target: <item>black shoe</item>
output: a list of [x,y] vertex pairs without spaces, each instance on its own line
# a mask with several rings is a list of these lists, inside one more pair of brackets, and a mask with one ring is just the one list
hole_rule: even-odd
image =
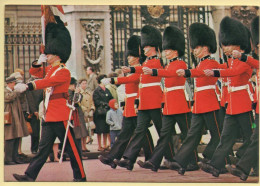
[[243,171],[238,168],[234,168],[230,166],[226,166],[226,167],[228,171],[229,172],[233,175],[239,177],[241,180],[246,181],[248,177],[248,175],[246,175]]
[[202,170],[207,173],[210,173],[211,174],[215,177],[219,177],[220,171],[219,170],[215,168],[211,165],[208,163],[200,163],[199,165],[201,169]]
[[82,150],[82,152],[90,152],[90,150],[86,149],[88,150]]
[[173,170],[177,170],[179,174],[184,175],[185,171],[186,171],[185,168],[184,168],[177,162],[170,162],[170,169]]
[[114,160],[115,164],[116,164],[121,167],[126,168],[126,169],[131,171],[132,170],[134,165],[133,164],[131,161],[132,160],[126,159],[122,160]]
[[147,169],[151,169],[152,171],[157,172],[158,170],[158,168],[150,162],[148,161],[143,162],[143,161],[140,160],[136,163],[141,167]]
[[37,154],[37,152],[38,151],[34,150],[33,149],[32,154]]
[[73,182],[86,182],[86,178],[75,178],[74,177]]
[[186,167],[186,171],[194,171],[199,170],[199,168],[198,164],[190,164],[192,163],[188,164],[187,169]]
[[4,165],[16,165],[16,163],[12,161],[6,161],[5,160]]
[[14,178],[18,181],[21,182],[34,182],[35,180],[27,175],[23,175],[13,174]]
[[109,158],[102,156],[104,155],[100,155],[99,154],[98,159],[104,164],[112,166],[110,167],[114,169],[118,166],[114,163],[114,161]]
[[170,169],[170,163],[173,162],[166,159],[163,163],[163,166],[167,168],[168,169]]

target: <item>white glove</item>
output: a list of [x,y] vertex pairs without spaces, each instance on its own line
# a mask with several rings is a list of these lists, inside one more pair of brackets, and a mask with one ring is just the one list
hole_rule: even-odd
[[25,91],[27,91],[25,90],[29,87],[25,84],[23,83],[19,83],[15,85],[14,88],[15,92],[17,92],[21,93]]
[[105,86],[109,84],[110,84],[111,80],[111,78],[104,78],[101,80],[101,84],[102,82]]
[[74,106],[67,103],[67,105],[70,109],[74,111],[75,109],[75,107]]
[[42,63],[47,61],[47,56],[45,54],[41,54],[36,64],[37,65],[41,65]]
[[88,114],[89,119],[90,118],[93,117],[93,110],[91,110]]

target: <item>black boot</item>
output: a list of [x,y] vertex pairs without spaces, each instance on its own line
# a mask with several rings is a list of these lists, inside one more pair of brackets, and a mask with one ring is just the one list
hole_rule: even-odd
[[170,169],[173,170],[177,170],[180,175],[184,175],[184,174],[186,170],[185,168],[181,166],[178,162],[170,162]]
[[214,177],[219,177],[220,171],[212,166],[211,164],[207,163],[201,163],[199,164],[201,169],[201,170],[205,171],[204,172],[212,174]]
[[21,182],[34,182],[35,180],[27,175],[23,175],[13,174],[14,178],[18,181]]
[[134,164],[131,160],[127,159],[123,159],[125,160],[114,160],[115,164],[116,164],[121,167],[126,168],[126,169],[131,171],[132,170],[134,165],[132,164]]
[[248,177],[248,175],[246,175],[243,171],[238,168],[239,167],[234,168],[230,166],[226,166],[226,167],[228,171],[229,172],[233,175],[239,177],[241,180],[246,181]]
[[148,161],[143,162],[143,161],[140,160],[136,163],[141,167],[147,169],[151,169],[152,171],[157,172],[158,170],[158,168],[150,162]]
[[73,182],[86,182],[87,181],[86,178],[75,178],[74,177]]
[[102,163],[107,165],[112,166],[110,167],[114,169],[118,166],[114,163],[114,161],[109,158],[106,157],[102,155],[99,155],[98,158]]

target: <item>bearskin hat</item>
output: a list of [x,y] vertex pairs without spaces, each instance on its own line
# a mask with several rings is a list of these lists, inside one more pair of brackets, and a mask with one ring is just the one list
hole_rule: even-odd
[[189,33],[190,45],[192,49],[194,49],[198,46],[205,46],[209,47],[209,52],[211,53],[215,53],[217,48],[216,36],[214,30],[212,29],[207,25],[203,23],[194,23],[190,25],[189,29]]
[[163,36],[163,40],[162,49],[164,50],[168,49],[177,50],[178,52],[179,56],[183,56],[185,51],[185,40],[183,32],[177,27],[175,26],[168,26],[164,31]]
[[259,16],[255,17],[251,23],[251,29],[252,37],[254,45],[255,46],[257,46],[259,43]]
[[223,18],[220,24],[219,39],[220,44],[224,45],[225,46],[232,45],[236,45],[240,46],[241,49],[244,50],[248,48],[248,33],[245,26],[239,21],[234,19],[227,16]]
[[159,49],[161,52],[162,48],[162,36],[160,31],[156,28],[152,26],[148,25],[145,25],[141,30],[141,45],[143,49],[146,46],[156,47],[157,51]]
[[246,30],[247,36],[247,46],[244,50],[245,53],[247,54],[251,52],[251,42],[252,38],[251,33],[249,29],[250,28],[248,28],[245,26],[244,26]]
[[133,35],[128,39],[127,46],[126,56],[130,56],[129,55],[131,56],[138,57],[140,56],[139,51],[141,49],[139,49],[141,46],[141,40],[140,36],[134,35]]
[[57,23],[48,23],[46,27],[45,34],[45,49],[44,53],[47,54],[51,54],[59,56],[61,58],[61,62],[64,63],[69,59],[71,52],[71,38],[70,34],[68,30],[64,25],[64,24],[61,19],[57,16],[55,16],[55,19]]

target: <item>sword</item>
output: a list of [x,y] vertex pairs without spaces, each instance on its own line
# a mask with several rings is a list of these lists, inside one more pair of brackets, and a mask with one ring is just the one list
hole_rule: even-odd
[[[75,94],[76,94],[74,91],[74,93],[71,106],[70,109],[69,118],[67,123],[66,130],[63,143],[61,154],[59,162],[61,164],[63,160],[63,156],[65,148],[67,137],[70,125],[73,129],[74,127],[71,122],[70,122],[73,110],[75,110],[74,104]],[[78,83],[76,87],[77,89],[78,87]]]

